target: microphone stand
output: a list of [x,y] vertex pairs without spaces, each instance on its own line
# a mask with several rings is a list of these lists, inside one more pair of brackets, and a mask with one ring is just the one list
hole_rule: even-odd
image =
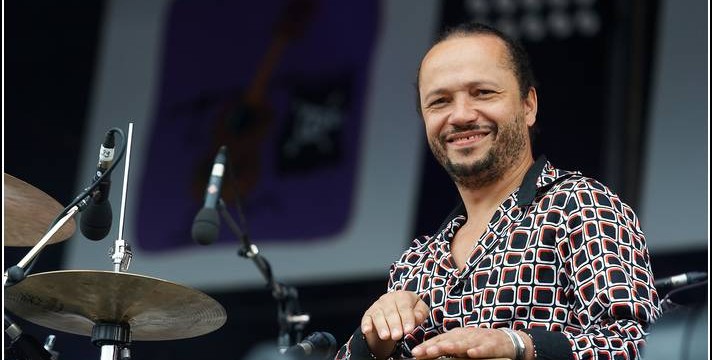
[[[75,215],[87,207],[95,189],[109,176],[123,157],[127,147],[123,131],[118,128],[113,128],[108,131],[119,133],[123,140],[123,145],[117,157],[105,172],[88,187],[83,190],[59,215],[54,221],[48,231],[18,264],[11,267],[3,273],[3,287],[13,286],[24,280],[29,272],[28,267],[31,263],[47,245],[53,235],[58,232],[61,227]],[[128,328],[123,332],[110,327],[108,331],[100,331],[106,328],[105,324],[95,324],[92,333],[92,342],[101,345],[101,360],[116,359],[119,353],[122,360],[131,358],[128,349],[128,341],[121,342],[116,339],[121,334],[130,339]],[[121,238],[116,241],[116,248],[111,248],[111,255],[115,268],[115,272],[126,271],[131,259],[131,253],[130,246]],[[20,329],[6,317],[5,326],[5,333],[13,339],[18,339],[17,343],[25,349],[34,350],[34,339],[22,333]],[[55,337],[51,334],[44,348],[56,359],[56,355],[52,350]],[[122,204],[121,220],[123,228],[123,222],[128,164],[128,158],[124,178],[124,200]],[[34,360],[40,356],[43,360],[46,353],[27,355],[30,359]],[[130,145],[133,123],[129,123],[129,136],[128,141]],[[114,336],[95,336],[95,333],[109,333]],[[119,326],[114,324],[107,324],[111,326]]]
[[75,215],[86,208],[94,190],[108,177],[124,156],[126,148],[126,144],[123,131],[118,128],[113,128],[108,131],[119,133],[124,141],[116,159],[104,173],[89,186],[82,191],[58,216],[51,225],[49,230],[45,234],[30,250],[23,259],[20,260],[17,265],[12,266],[3,273],[3,287],[12,286],[24,280],[29,271],[28,267],[37,257],[42,250],[46,247],[52,236],[58,232],[61,227]]
[[[5,314],[5,333],[11,339],[9,349],[8,359],[12,359],[13,357],[31,360],[54,360],[58,358],[58,353],[52,350],[55,339],[54,335],[50,335],[46,340],[44,348],[40,346],[37,340],[30,335],[25,333],[13,322]],[[18,264],[11,267],[3,273],[3,288],[12,286],[18,284],[26,278],[27,274],[27,268],[32,262],[48,244],[53,235],[57,233],[61,228],[65,224],[77,213],[85,208],[89,202],[85,201],[91,196],[87,194],[84,199],[78,202],[66,211],[63,216],[56,221],[45,234],[18,263]]]
[[280,283],[275,280],[269,263],[259,252],[258,247],[251,242],[247,234],[241,230],[227,210],[226,206],[222,198],[220,198],[217,206],[220,213],[230,229],[241,240],[241,247],[237,252],[239,256],[252,260],[266,281],[268,286],[272,291],[272,295],[277,302],[278,306],[278,321],[279,325],[278,348],[282,354],[291,346],[296,344],[301,341],[302,331],[310,320],[309,315],[301,312],[298,300],[298,290],[294,287]]
[[671,300],[672,295],[688,290],[702,286],[708,283],[707,279],[699,282],[685,285],[671,290],[661,299],[660,304],[661,309],[664,314],[670,313],[678,310],[686,307],[676,303]]
[[6,271],[3,275],[3,287],[14,285],[22,281],[26,277],[25,270],[29,263],[36,258],[39,254],[47,245],[52,236],[59,231],[59,229],[77,213],[82,209],[79,205],[75,205],[67,211],[67,213],[54,224],[50,229],[30,251],[17,264]]

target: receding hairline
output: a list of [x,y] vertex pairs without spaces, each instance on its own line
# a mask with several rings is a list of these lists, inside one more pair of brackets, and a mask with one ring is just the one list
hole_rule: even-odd
[[442,38],[437,42],[431,46],[422,58],[417,70],[417,86],[420,86],[420,77],[423,64],[435,48],[444,43],[451,40],[473,38],[487,38],[496,39],[501,46],[504,54],[504,63],[499,64],[505,68],[513,72],[518,83],[519,81],[516,75],[517,70],[514,61],[514,55],[507,42],[503,39],[495,34],[489,33],[469,33],[462,31],[456,31],[458,32],[453,32]]

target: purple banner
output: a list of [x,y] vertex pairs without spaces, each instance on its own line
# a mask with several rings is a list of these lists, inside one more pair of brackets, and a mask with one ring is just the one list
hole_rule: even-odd
[[[146,156],[136,222],[138,231],[137,246],[148,251],[165,251],[193,245],[190,234],[193,218],[202,205],[204,190],[218,146],[227,145],[230,163],[223,186],[223,197],[231,213],[237,218],[235,203],[241,201],[251,239],[309,240],[336,235],[348,225],[352,209],[368,75],[379,25],[379,7],[377,1],[294,1],[224,2],[188,0],[175,2],[171,8],[166,29],[157,109]],[[225,227],[219,241],[236,241]]]

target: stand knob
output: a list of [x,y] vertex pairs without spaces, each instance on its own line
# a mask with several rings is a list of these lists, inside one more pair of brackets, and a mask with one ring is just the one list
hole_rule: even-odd
[[93,326],[91,340],[94,345],[100,347],[104,345],[126,345],[130,343],[130,326],[127,324],[104,323],[98,322]]

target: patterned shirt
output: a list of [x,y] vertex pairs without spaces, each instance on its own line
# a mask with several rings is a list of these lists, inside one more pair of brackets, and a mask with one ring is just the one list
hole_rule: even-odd
[[[533,340],[538,359],[638,359],[649,325],[660,315],[659,300],[654,286],[647,247],[635,213],[604,185],[579,173],[558,170],[541,156],[528,172],[519,188],[499,206],[473,250],[462,271],[456,267],[450,251],[450,243],[466,219],[463,205],[458,206],[433,236],[418,237],[391,268],[388,291],[405,290],[417,293],[430,308],[429,317],[399,343],[394,357],[411,357],[410,349],[430,338],[458,327],[510,328],[527,332]],[[336,359],[368,358],[368,348],[358,328],[354,335],[338,352]]]

